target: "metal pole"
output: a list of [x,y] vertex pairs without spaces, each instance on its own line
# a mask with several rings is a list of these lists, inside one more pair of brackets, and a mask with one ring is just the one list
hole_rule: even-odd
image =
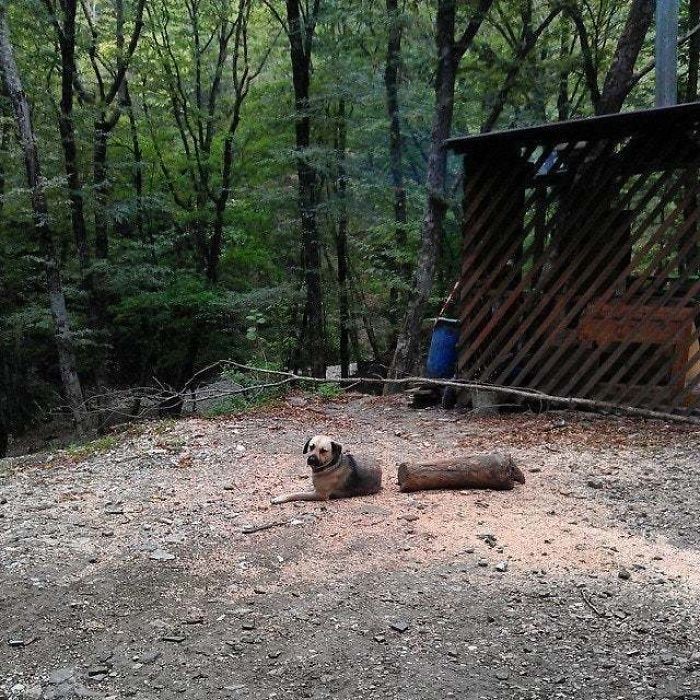
[[655,103],[657,107],[669,106],[677,104],[678,24],[679,0],[656,0],[655,76]]

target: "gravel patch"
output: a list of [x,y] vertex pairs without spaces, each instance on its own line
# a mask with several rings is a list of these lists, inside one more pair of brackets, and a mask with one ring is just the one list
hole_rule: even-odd
[[[697,495],[700,491],[700,431],[659,422],[562,413],[479,418],[440,410],[410,411],[399,398],[348,396],[331,402],[297,395],[252,414],[208,420],[197,418],[148,424],[118,437],[105,451],[55,454],[0,461],[0,698],[364,698],[700,698],[700,545]],[[270,497],[309,482],[300,451],[308,435],[330,432],[358,457],[372,454],[384,467],[384,490],[374,498],[270,506]],[[395,476],[400,462],[495,449],[512,451],[528,482],[509,492],[474,491],[399,493]]]

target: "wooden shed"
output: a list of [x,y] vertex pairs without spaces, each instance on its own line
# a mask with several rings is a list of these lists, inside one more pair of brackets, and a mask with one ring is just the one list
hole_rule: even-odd
[[459,378],[505,386],[531,388],[554,396],[587,398],[681,413],[696,413],[700,404],[700,349],[698,343],[700,297],[700,102],[684,105],[556,123],[535,127],[449,139],[448,146],[464,158],[463,246],[460,301]]

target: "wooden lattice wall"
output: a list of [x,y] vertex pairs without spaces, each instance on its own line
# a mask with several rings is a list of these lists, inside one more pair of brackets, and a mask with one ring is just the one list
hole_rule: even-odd
[[700,105],[685,106],[452,140],[451,147],[465,155],[464,234],[460,307],[461,331],[458,366],[459,377],[498,385],[531,388],[551,395],[580,397],[684,413],[697,412],[700,407],[700,348],[698,344],[700,308]]

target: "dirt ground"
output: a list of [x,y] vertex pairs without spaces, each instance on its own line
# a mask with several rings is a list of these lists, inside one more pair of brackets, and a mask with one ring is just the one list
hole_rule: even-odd
[[[0,698],[135,698],[139,699],[294,698],[508,699],[543,698],[700,698],[700,430],[657,422],[565,413],[487,417],[434,410],[410,411],[402,400],[352,396],[332,401],[295,395],[251,415],[154,423],[83,449],[0,462]],[[319,432],[331,433],[358,457],[373,454],[384,467],[384,490],[379,496],[326,503],[269,505],[270,497],[310,482],[300,452],[306,437]],[[399,493],[395,474],[401,461],[496,449],[511,451],[526,475],[526,484],[508,492],[474,491]],[[283,523],[246,535],[245,526]]]

